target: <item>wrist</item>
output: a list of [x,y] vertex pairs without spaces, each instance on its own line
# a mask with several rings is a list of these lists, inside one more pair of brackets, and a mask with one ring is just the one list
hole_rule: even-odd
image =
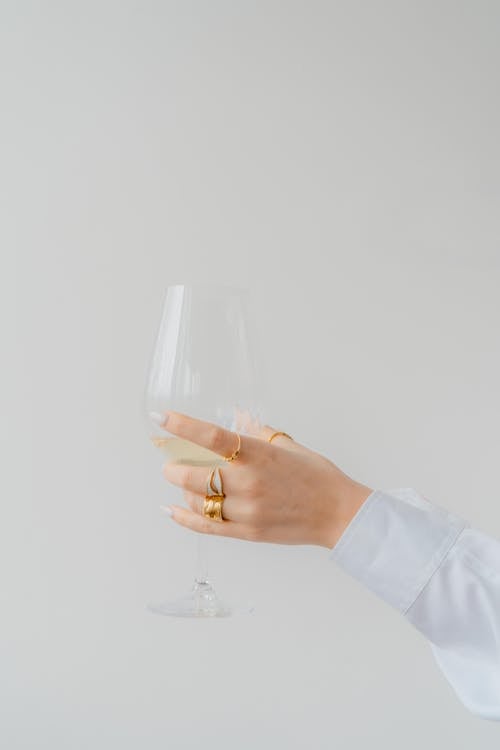
[[323,529],[322,537],[320,544],[330,549],[334,547],[364,503],[373,491],[371,488],[353,480],[346,476],[341,485],[337,487],[333,496],[329,501],[329,518]]

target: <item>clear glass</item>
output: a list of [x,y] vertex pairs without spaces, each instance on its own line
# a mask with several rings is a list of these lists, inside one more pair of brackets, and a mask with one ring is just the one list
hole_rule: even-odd
[[[167,461],[207,467],[207,477],[211,467],[225,464],[223,457],[187,441],[176,438],[160,427],[151,417],[169,410],[181,412],[219,425],[243,434],[255,430],[263,422],[258,398],[257,373],[253,343],[253,293],[248,289],[217,284],[170,285],[166,290],[159,329],[150,364],[145,392],[144,407],[150,438],[153,445],[159,449]],[[220,617],[251,611],[251,605],[230,603],[219,598],[208,575],[204,534],[197,534],[197,557],[194,581],[191,591],[178,598],[148,605],[150,610],[158,614],[191,617]]]

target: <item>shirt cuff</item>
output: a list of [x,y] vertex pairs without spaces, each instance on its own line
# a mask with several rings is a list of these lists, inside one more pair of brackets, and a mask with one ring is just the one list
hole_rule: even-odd
[[374,490],[360,508],[330,553],[330,558],[338,563],[345,571],[403,614],[408,610],[447,555],[462,531],[468,524],[465,520],[430,502],[412,488],[399,488],[386,491]]

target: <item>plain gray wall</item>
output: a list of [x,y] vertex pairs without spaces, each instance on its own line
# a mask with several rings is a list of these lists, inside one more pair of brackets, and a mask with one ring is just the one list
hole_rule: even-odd
[[166,284],[205,280],[250,284],[258,290],[261,352],[267,381],[262,394],[270,423],[332,458],[341,468],[374,488],[410,486],[500,538],[498,459],[500,447],[499,241],[500,217],[499,5],[495,0],[411,2],[110,2],[32,2],[0,1],[2,337],[2,570],[0,744],[10,750],[37,750],[327,748],[497,748],[499,728],[466,713],[438,670],[426,642],[400,616],[337,569],[323,548],[254,545],[236,540],[210,539],[211,570],[221,594],[245,593],[258,607],[254,617],[215,622],[171,620],[147,614],[146,601],[185,590],[193,576],[194,536],[162,515],[158,506],[177,496],[161,476],[159,457],[149,447],[140,408],[144,378]]

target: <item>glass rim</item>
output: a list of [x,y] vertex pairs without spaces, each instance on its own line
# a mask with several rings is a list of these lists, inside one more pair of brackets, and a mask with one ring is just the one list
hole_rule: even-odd
[[218,289],[243,293],[250,293],[254,288],[250,286],[245,286],[220,282],[190,282],[188,283],[175,283],[166,285],[164,288],[165,295],[170,289],[202,289],[206,290],[211,289]]

